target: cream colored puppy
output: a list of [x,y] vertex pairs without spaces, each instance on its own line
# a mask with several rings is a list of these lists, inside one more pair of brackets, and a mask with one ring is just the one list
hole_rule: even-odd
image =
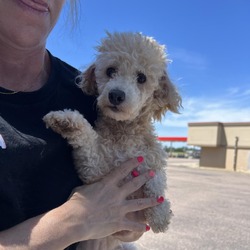
[[[99,179],[128,159],[140,155],[144,156],[144,161],[137,170],[138,174],[150,169],[155,171],[155,177],[148,181],[141,191],[133,196],[164,197],[167,186],[166,175],[166,155],[155,135],[152,120],[160,120],[167,110],[178,113],[181,103],[181,98],[175,87],[171,82],[166,72],[167,60],[164,46],[159,44],[153,38],[145,36],[139,33],[108,33],[106,37],[97,48],[98,53],[95,62],[86,71],[82,73],[80,86],[85,93],[97,96],[98,118],[94,129],[79,112],[67,110],[51,112],[44,117],[47,126],[63,136],[73,148],[73,152],[76,169],[81,179],[86,183],[90,183]],[[165,199],[160,205],[145,210],[145,217],[150,226],[155,233],[164,232],[167,228],[170,221],[171,213],[169,200]]]

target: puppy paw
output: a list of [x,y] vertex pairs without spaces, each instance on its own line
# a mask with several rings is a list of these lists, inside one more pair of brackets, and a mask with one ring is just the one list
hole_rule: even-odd
[[49,113],[43,117],[43,121],[45,122],[47,128],[49,128],[49,127],[54,131],[60,134],[66,138],[68,133],[74,133],[79,129],[80,125],[83,122],[79,121],[83,119],[83,118],[78,111],[65,110],[63,111],[53,111]]
[[169,223],[170,225],[170,220],[172,216],[172,212],[170,209],[170,205],[169,201],[165,200],[163,203],[155,207],[151,208],[145,210],[145,216],[151,228],[154,233],[165,232],[168,228]]

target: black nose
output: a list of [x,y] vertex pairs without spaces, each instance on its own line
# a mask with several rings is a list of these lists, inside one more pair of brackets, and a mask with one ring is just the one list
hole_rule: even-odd
[[125,99],[125,93],[123,91],[116,89],[114,89],[110,91],[109,94],[109,99],[110,103],[114,105],[118,105],[122,103]]

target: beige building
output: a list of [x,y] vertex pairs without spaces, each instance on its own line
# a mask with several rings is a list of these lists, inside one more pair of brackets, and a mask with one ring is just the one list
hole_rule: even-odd
[[222,168],[230,170],[241,171],[250,171],[250,122],[234,123],[206,122],[200,123],[188,123],[188,136],[187,143],[190,145],[201,146],[200,166],[207,167],[211,167]]

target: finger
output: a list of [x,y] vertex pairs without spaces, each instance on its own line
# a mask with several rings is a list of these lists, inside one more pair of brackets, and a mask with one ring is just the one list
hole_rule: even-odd
[[130,194],[136,191],[141,187],[150,179],[154,177],[155,173],[155,172],[151,170],[139,176],[134,178],[121,187],[121,191],[124,195],[126,197]]
[[[145,217],[144,210],[136,211],[132,212],[124,212],[126,211],[126,207],[124,210],[123,208],[124,213],[127,213],[126,214],[126,218],[132,221],[143,223],[146,223],[146,219]],[[132,210],[134,210],[133,208]]]
[[126,177],[127,177],[128,174],[141,163],[143,162],[143,158],[144,157],[140,156],[139,157],[131,159],[121,164],[121,166],[113,170],[105,179],[109,182],[109,181],[117,183],[117,184]]
[[118,232],[112,235],[114,237],[119,240],[123,242],[130,242],[138,240],[143,234],[145,232],[137,232],[125,230]]
[[138,232],[143,233],[150,230],[150,227],[148,225],[141,223],[131,221],[127,220],[126,220],[119,225],[120,226],[120,230],[117,231],[127,230],[133,232]]
[[154,197],[150,198],[144,198],[129,200],[125,201],[127,202],[127,204],[124,208],[124,209],[126,213],[138,211],[148,208],[156,206],[160,204],[157,200],[157,198],[153,198]]

